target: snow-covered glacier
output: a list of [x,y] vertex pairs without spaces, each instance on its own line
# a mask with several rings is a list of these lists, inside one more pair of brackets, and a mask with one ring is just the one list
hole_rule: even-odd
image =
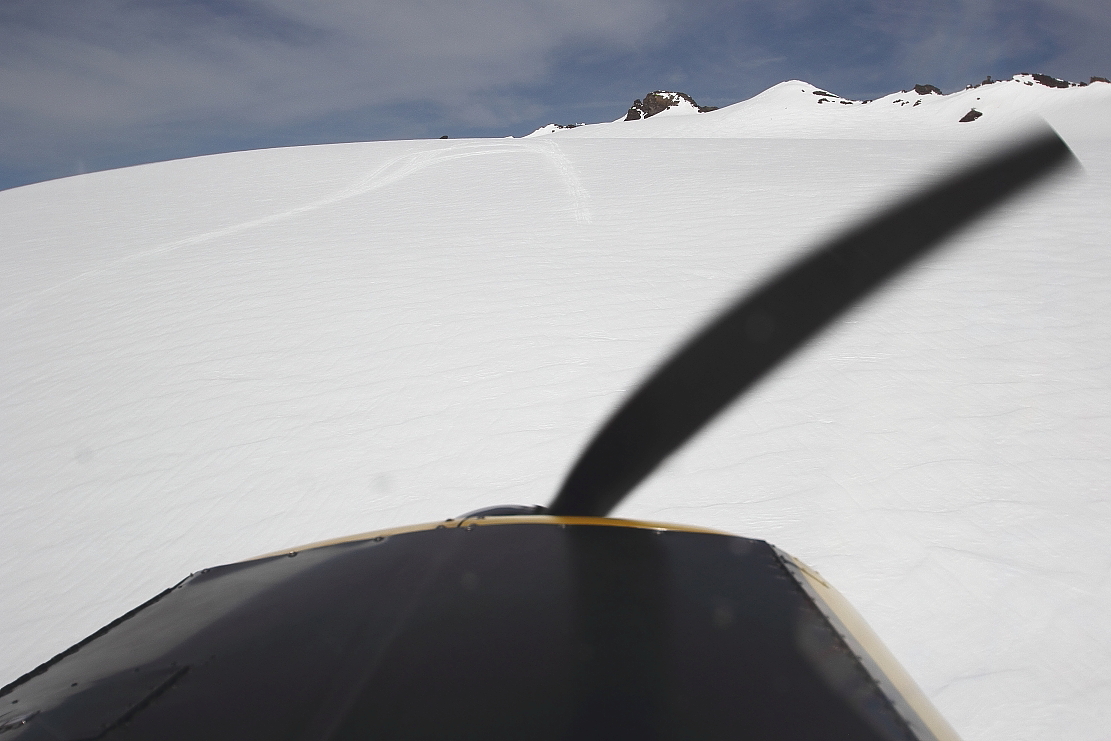
[[[36,184],[0,193],[0,348],[0,478],[0,684],[8,682],[194,570],[327,537],[452,516],[488,504],[546,502],[598,423],[656,362],[724,302],[843,226],[992,148],[1036,112],[1062,131],[1084,166],[1005,206],[955,239],[940,254],[843,319],[711,426],[618,509],[619,516],[704,525],[770,541],[814,566],[850,599],[966,740],[1104,739],[1111,724],[1111,550],[1106,535],[1111,527],[1111,150],[1107,85],[1041,90],[1019,81],[956,93],[1015,98],[998,104],[910,92],[912,105],[818,103],[813,86],[793,81],[721,111],[583,126],[525,139],[376,142],[242,152],[147,165]],[[950,120],[975,102],[985,114],[969,124]]]

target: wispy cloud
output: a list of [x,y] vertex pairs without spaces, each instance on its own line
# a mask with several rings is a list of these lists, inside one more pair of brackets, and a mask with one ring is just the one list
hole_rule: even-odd
[[461,3],[453,0],[307,3],[288,0],[195,0],[188,2],[109,0],[9,0],[0,11],[0,103],[8,112],[83,125],[221,116],[250,121],[281,121],[328,111],[357,108],[369,102],[465,97],[472,92],[528,81],[546,72],[550,52],[564,45],[585,40],[610,45],[630,44],[664,18],[659,0],[562,0],[542,3],[487,1]]
[[0,188],[8,181],[221,149],[337,139],[429,135],[431,126],[490,133],[516,124],[616,105],[601,117],[616,116],[631,99],[659,86],[683,86],[701,100],[718,104],[736,101],[785,78],[800,77],[852,96],[871,97],[920,81],[951,89],[982,78],[1028,70],[1075,77],[1111,73],[1111,11],[1104,0],[778,0],[431,0],[3,0],[0,15]]
[[627,47],[666,17],[660,0],[558,0],[540,3],[508,0],[336,1],[325,3],[287,0],[8,0],[0,8],[0,116],[7,134],[1,155],[8,159],[40,155],[36,142],[50,136],[69,144],[129,138],[150,127],[198,125],[274,127],[364,107],[434,100],[472,118],[475,95],[534,81],[549,73],[552,51],[575,43]]

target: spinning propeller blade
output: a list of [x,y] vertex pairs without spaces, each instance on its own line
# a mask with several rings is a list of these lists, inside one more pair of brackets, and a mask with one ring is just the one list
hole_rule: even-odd
[[960,173],[903,202],[802,258],[734,304],[675,353],[615,412],[578,459],[549,508],[549,514],[563,516],[605,516],[656,467],[732,401],[844,311],[966,225],[1073,158],[1066,144],[1050,131]]

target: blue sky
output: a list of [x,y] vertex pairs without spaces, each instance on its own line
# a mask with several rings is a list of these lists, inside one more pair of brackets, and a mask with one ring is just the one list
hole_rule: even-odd
[[1111,5],[1105,0],[781,0],[774,2],[732,0],[11,0],[0,1],[0,188],[106,168],[239,149],[358,140],[522,135],[546,123],[612,120],[622,115],[633,100],[654,89],[682,90],[702,104],[721,106],[744,99],[784,79],[803,79],[847,97],[872,98],[919,83],[933,83],[948,93],[991,75],[999,79],[1020,72],[1041,72],[1077,81],[1111,74]]

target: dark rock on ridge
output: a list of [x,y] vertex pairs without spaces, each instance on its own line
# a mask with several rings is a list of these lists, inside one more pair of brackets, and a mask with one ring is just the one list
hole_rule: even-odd
[[678,104],[681,99],[687,101],[701,113],[717,110],[715,106],[699,106],[687,93],[658,90],[647,95],[642,99],[637,99],[629,109],[625,121],[631,121],[650,117]]
[[918,94],[923,96],[932,94],[943,95],[945,94],[936,86],[929,84],[915,84],[913,88],[901,90],[902,93],[916,92]]
[[1047,75],[1035,73],[1030,75],[1039,83],[1048,87],[1065,88],[1072,86],[1072,84],[1067,81],[1049,76]]
[[[1084,87],[1089,83],[1079,82],[1072,82],[1043,74],[1035,73],[1022,73],[1014,77],[1027,77],[1032,79],[1018,80],[1029,86],[1036,84],[1040,84],[1048,87],[1057,88]],[[987,76],[983,82],[973,85],[967,85],[965,89],[971,89],[980,87],[984,85],[993,84],[1001,82],[1008,82],[1011,80],[993,80],[991,76]]]
[[1111,80],[1103,77],[1095,76],[1091,76],[1090,83],[1100,82],[1107,83],[1111,83]]

